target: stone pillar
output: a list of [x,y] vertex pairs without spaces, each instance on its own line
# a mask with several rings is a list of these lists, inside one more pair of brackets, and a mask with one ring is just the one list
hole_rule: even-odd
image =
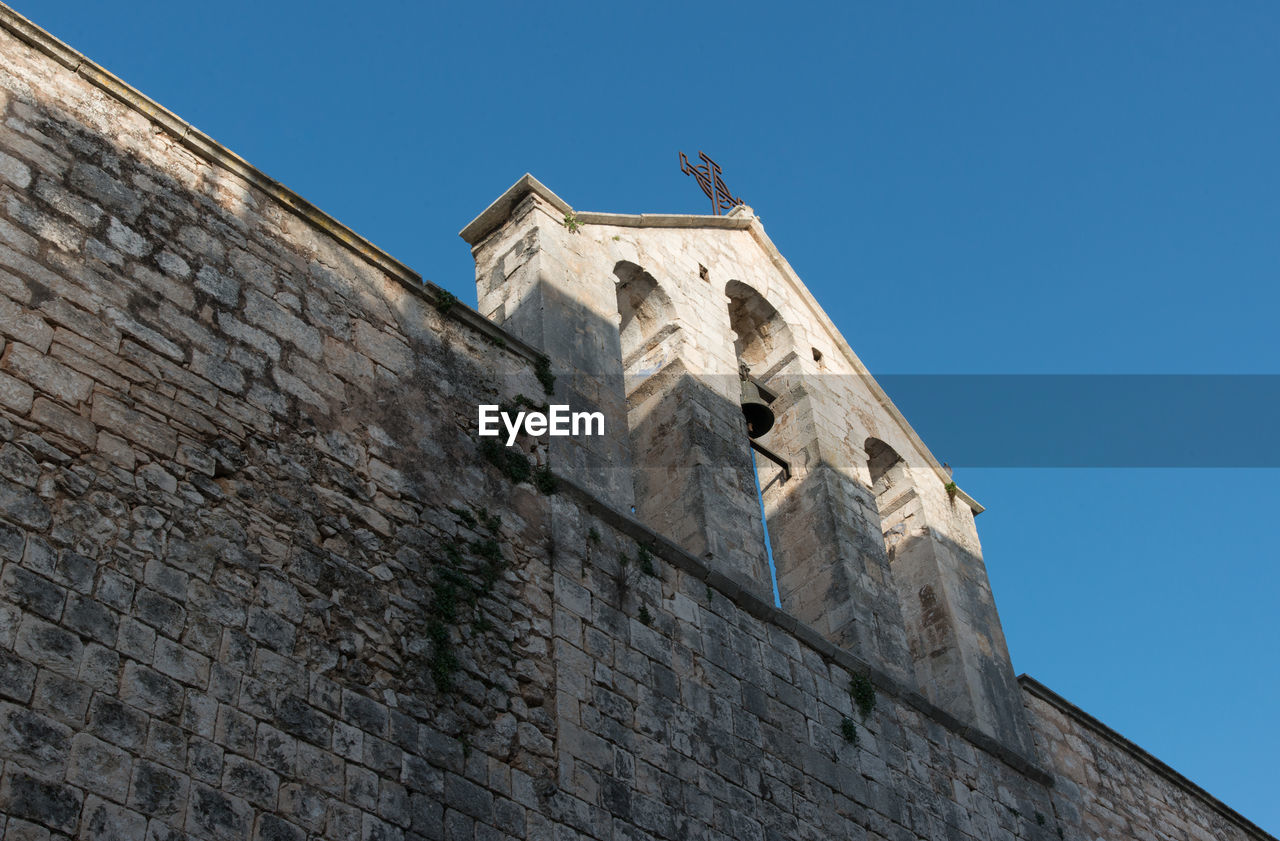
[[931,465],[909,463],[883,441],[868,439],[866,453],[884,537],[920,687],[925,696],[961,720],[970,723],[1027,757],[1034,751],[1019,691],[982,557],[972,509],[959,492],[949,493]]
[[[565,217],[572,209],[528,174],[460,233],[473,249],[480,312],[547,355],[555,380],[549,402],[568,405],[573,412],[603,412],[606,432],[601,436],[548,437],[548,458],[553,469],[624,512],[632,509],[633,492],[613,277],[583,257]],[[544,394],[526,396],[540,401]]]
[[770,449],[788,455],[792,476],[784,482],[779,469],[758,456],[757,460],[782,607],[832,641],[909,685],[916,683],[900,606],[879,526],[874,499],[847,456],[845,412],[824,390],[820,374],[804,373],[794,353],[788,367],[765,381],[779,396],[772,406],[779,417],[774,429],[763,440]]
[[637,514],[640,519],[762,599],[770,599],[771,586],[762,522],[756,494],[746,427],[733,378],[689,371],[686,359],[675,359],[644,380],[628,395],[632,426],[631,439],[636,467]]

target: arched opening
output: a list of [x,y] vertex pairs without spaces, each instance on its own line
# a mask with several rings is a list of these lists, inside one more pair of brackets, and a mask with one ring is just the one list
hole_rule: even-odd
[[772,429],[751,443],[755,490],[763,529],[774,603],[782,607],[778,566],[786,526],[780,522],[781,486],[790,476],[789,467],[783,467],[784,460],[767,443],[792,443],[795,431],[787,428],[781,413],[785,403],[776,399],[783,379],[779,376],[795,356],[791,331],[776,308],[754,289],[741,281],[728,282],[725,290],[729,303],[730,326],[734,334],[735,355],[739,365],[752,381],[765,389],[761,398],[770,404],[776,418]]
[[733,280],[728,283],[725,291],[729,301],[730,324],[735,336],[735,350],[739,361],[749,367],[754,378],[767,383],[794,355],[794,343],[790,329],[776,309],[754,289],[741,281]]
[[917,524],[921,507],[905,461],[891,446],[877,438],[868,438],[864,445],[870,477],[872,491],[875,496],[887,555],[892,564],[898,547]]
[[670,299],[652,275],[636,264],[622,260],[615,267],[617,306],[619,317],[621,352],[625,375],[628,380],[627,390],[631,391],[635,383],[630,382],[634,376],[643,377],[660,369],[664,354],[655,359],[652,352],[663,347],[679,330],[673,322]]

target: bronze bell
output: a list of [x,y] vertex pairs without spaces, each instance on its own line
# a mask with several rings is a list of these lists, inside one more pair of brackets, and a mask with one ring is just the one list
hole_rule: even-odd
[[756,384],[744,378],[741,382],[741,398],[742,410],[747,422],[748,436],[753,439],[761,437],[771,429],[775,421],[775,415],[768,405],[761,396]]

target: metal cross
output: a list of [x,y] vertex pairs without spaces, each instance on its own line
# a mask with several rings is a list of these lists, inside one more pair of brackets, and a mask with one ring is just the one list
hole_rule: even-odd
[[679,152],[681,172],[693,175],[703,191],[711,201],[713,215],[720,215],[722,210],[726,211],[745,203],[739,198],[731,195],[721,176],[721,167],[700,150],[699,157],[704,163],[698,166],[692,165],[683,152]]

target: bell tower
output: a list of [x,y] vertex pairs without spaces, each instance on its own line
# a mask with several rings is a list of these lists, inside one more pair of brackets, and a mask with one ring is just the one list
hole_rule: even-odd
[[771,549],[781,610],[1026,757],[1034,753],[972,519],[982,507],[959,491],[857,357],[765,233],[750,207],[739,204],[724,215],[630,215],[578,212],[528,174],[462,232],[476,259],[479,311],[548,353],[557,381],[556,400],[606,413],[606,441],[552,439],[551,468],[661,533],[760,599],[772,601]]

